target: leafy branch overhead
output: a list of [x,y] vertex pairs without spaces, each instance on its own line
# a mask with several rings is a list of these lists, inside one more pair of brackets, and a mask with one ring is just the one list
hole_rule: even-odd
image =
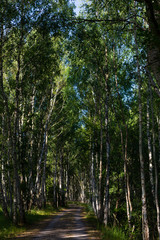
[[34,208],[39,209],[49,204],[57,208],[65,206],[68,200],[85,202],[92,208],[99,222],[105,226],[105,234],[118,231],[122,233],[124,239],[160,239],[159,193],[160,145],[160,29],[160,4],[158,0],[119,0],[111,1],[105,0],[99,1],[95,0],[83,1],[79,15],[76,14],[74,1],[64,0],[22,0],[0,0],[0,157],[0,206],[6,219],[16,225],[24,224],[29,211]]

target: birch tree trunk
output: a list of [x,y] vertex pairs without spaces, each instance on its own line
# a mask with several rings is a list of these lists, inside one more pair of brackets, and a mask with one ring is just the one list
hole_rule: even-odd
[[105,91],[106,95],[105,106],[105,122],[106,140],[106,176],[105,197],[104,214],[104,223],[106,227],[108,225],[109,211],[109,185],[110,167],[110,151],[109,134],[109,119],[108,115],[109,107],[109,94],[108,83],[109,79],[108,66],[108,55],[107,48],[106,46],[105,53],[106,66],[105,73]]
[[[4,214],[7,217],[9,217],[9,213],[7,209],[8,202],[7,193],[6,184],[6,180],[9,180],[5,178],[7,178],[5,167],[6,169],[6,165],[5,162],[6,162],[4,158],[6,157],[7,153],[5,149],[5,147],[3,143],[2,144],[2,149],[0,159],[1,157],[1,172],[0,170],[1,175],[0,184],[1,192],[2,206]],[[4,136],[4,140],[6,139],[5,122],[5,117],[2,113],[2,135]]]
[[45,143],[46,141],[45,148],[45,153],[43,167],[42,183],[41,190],[42,194],[41,195],[41,204],[44,208],[46,205],[46,164],[47,160],[48,144],[48,131],[46,134],[46,139]]
[[[103,197],[102,181],[102,172],[103,168],[102,170],[103,164],[103,126],[102,111],[102,103],[100,103],[100,118],[101,124],[100,139],[100,155],[99,170],[99,210],[98,208],[99,212],[99,219],[102,223],[103,221],[103,201],[104,195]],[[100,100],[101,102],[101,99]]]
[[[33,175],[33,152],[34,140],[34,136],[33,132],[34,128],[34,123],[33,118],[32,116],[31,123],[31,132],[29,141],[30,145],[29,154],[28,153],[29,163],[29,168],[28,185],[28,198],[27,209],[31,209],[33,203],[34,193]],[[32,93],[31,99],[30,102],[31,108],[30,112],[31,110],[31,114],[33,117],[34,112],[35,96],[35,88],[34,86]]]
[[59,82],[58,85],[56,89],[55,94],[53,92],[53,84],[51,90],[51,95],[49,108],[44,127],[43,140],[41,149],[40,154],[37,165],[37,167],[36,172],[37,170],[36,178],[35,187],[34,191],[36,195],[36,200],[39,205],[40,203],[40,199],[41,191],[40,186],[41,188],[41,165],[45,149],[46,145],[46,141],[47,131],[50,120],[52,113],[53,110],[56,102],[57,96],[59,92],[60,89]]
[[56,185],[57,177],[57,165],[58,159],[58,155],[56,152],[56,159],[54,172],[53,175],[54,173],[53,186],[53,203],[54,207],[58,208],[56,207],[58,207],[57,196],[57,189],[56,191],[57,183]]
[[158,150],[159,154],[157,155],[159,155],[158,159],[159,158],[158,162],[160,167],[160,116],[157,117],[158,131],[158,138],[159,148],[158,146],[159,152]]
[[152,89],[151,91],[150,81],[149,84],[150,96],[151,102],[151,106],[152,122],[152,131],[153,147],[153,157],[155,173],[155,191],[154,193],[155,201],[157,216],[157,223],[158,239],[160,240],[160,213],[158,197],[158,173],[157,169],[156,154],[156,145],[155,140],[156,142],[155,135],[155,128],[154,117],[153,102]]
[[[16,154],[15,149],[16,151],[15,144],[15,135],[13,134],[11,124],[11,120],[9,108],[8,104],[8,100],[7,96],[5,92],[4,86],[3,71],[3,33],[4,35],[3,22],[1,25],[0,48],[0,82],[2,97],[3,97],[4,107],[6,111],[7,119],[7,124],[9,136],[8,135],[9,141],[9,147],[11,148],[11,152],[13,164],[13,217],[12,215],[13,221],[16,225],[18,221],[17,209],[18,205],[17,200],[17,191],[18,183],[17,185],[18,175],[17,168],[16,163],[17,165],[16,158]],[[12,136],[14,135],[14,137]]]
[[139,61],[139,56],[137,40],[136,19],[136,4],[134,0],[135,20],[134,32],[135,44],[136,56],[137,66],[137,70],[138,88],[138,92],[139,110],[139,154],[140,164],[141,182],[141,189],[142,193],[141,197],[142,201],[142,232],[143,240],[149,240],[149,229],[147,213],[146,193],[145,176],[144,165],[143,150],[142,152],[143,147],[143,143],[142,126],[142,105],[141,92],[142,78],[141,80]]
[[95,193],[96,195],[95,190],[95,176],[94,172],[95,174],[95,168],[94,170],[95,166],[94,151],[94,145],[92,142],[91,153],[91,189],[92,195],[91,200],[93,209],[96,215],[96,202]]
[[[138,72],[139,84],[139,95],[138,93],[139,101],[139,152],[140,164],[141,180],[142,198],[142,230],[143,240],[149,240],[149,228],[147,214],[146,196],[145,183],[144,165],[144,162],[142,148],[142,114],[142,110],[141,93],[141,78],[139,72]],[[139,64],[138,66],[138,71],[139,71]]]
[[[151,143],[150,128],[150,114],[149,99],[149,94],[147,97],[147,134],[148,144],[148,148],[149,164],[149,173],[151,186],[153,198],[154,198],[154,187],[153,172],[153,161],[152,150]],[[150,93],[149,89],[149,85],[148,88],[148,93]]]
[[[118,87],[117,74],[117,67],[115,55],[115,47],[114,50],[114,59],[115,75],[116,91],[118,95],[119,102],[122,116],[123,126],[125,128],[125,132],[126,138],[125,136],[125,141],[124,143],[124,138],[122,128],[119,122],[118,124],[120,131],[121,137],[122,155],[124,162],[124,172],[125,186],[125,190],[126,204],[127,216],[129,228],[131,231],[131,221],[132,205],[130,195],[130,191],[129,176],[127,166],[127,159],[128,141],[128,127],[125,119],[125,115],[123,109],[122,102],[119,91]],[[116,109],[114,108],[115,116],[116,114]],[[119,120],[117,116],[117,118],[117,123]]]
[[2,205],[3,212],[5,216],[5,217],[9,218],[9,213],[7,207],[6,197],[6,193],[5,190],[6,192],[4,184],[6,183],[4,183],[3,170],[4,172],[3,167],[3,162],[2,165],[2,173],[0,175],[0,201]]
[[37,168],[37,172],[35,185],[36,201],[39,206],[41,206],[41,201],[40,203],[41,199],[40,200],[41,192],[41,165],[43,157],[44,151],[45,153],[46,141],[47,130],[47,126],[46,124],[43,137],[43,141],[40,155],[38,161]]
[[61,206],[65,206],[65,199],[64,184],[64,162],[63,149],[61,149],[60,156],[60,204]]
[[124,171],[125,187],[125,192],[126,204],[127,216],[129,228],[131,231],[131,219],[132,205],[130,199],[130,191],[128,175],[127,170],[127,143],[128,139],[127,128],[126,126],[126,133],[125,148],[124,147],[124,142],[122,130],[120,129],[121,134],[121,138],[122,152],[123,157],[124,161]]

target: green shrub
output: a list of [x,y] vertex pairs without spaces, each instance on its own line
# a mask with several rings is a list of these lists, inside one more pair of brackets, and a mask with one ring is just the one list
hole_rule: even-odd
[[111,228],[107,227],[102,227],[102,239],[105,240],[127,240],[127,239],[125,235],[122,231],[121,229],[115,227]]
[[34,224],[44,219],[49,216],[53,215],[56,211],[51,205],[47,205],[45,209],[40,209],[35,208],[31,210],[26,213],[26,224],[23,226],[16,226],[8,219],[4,216],[1,207],[0,210],[0,239],[4,239],[8,237],[14,237],[14,236],[23,232],[26,231],[29,226]]

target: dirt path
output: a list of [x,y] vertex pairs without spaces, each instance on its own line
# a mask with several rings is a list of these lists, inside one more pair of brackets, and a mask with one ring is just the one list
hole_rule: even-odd
[[41,230],[36,233],[30,233],[28,237],[26,233],[26,235],[20,236],[16,239],[20,239],[45,240],[52,240],[50,239],[57,240],[62,240],[66,239],[75,240],[81,240],[100,239],[96,236],[96,232],[88,226],[87,227],[86,222],[83,217],[82,208],[79,206],[74,205],[70,205],[68,209],[66,209],[60,213],[56,216],[54,216],[52,220],[50,220],[48,224],[43,229],[43,225],[41,229]]

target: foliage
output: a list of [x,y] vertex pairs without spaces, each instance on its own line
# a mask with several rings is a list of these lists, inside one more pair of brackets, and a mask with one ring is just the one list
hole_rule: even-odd
[[[83,201],[91,205],[99,221],[106,223],[106,212],[108,217],[108,227],[104,229],[104,235],[110,239],[123,238],[123,233],[130,238],[141,239],[144,231],[141,226],[142,216],[142,192],[146,189],[146,214],[148,218],[151,238],[155,240],[157,236],[158,214],[159,185],[160,133],[159,88],[159,37],[159,11],[160,7],[158,1],[128,1],[124,0],[108,1],[85,1],[79,16],[74,14],[74,3],[68,0],[60,1],[17,1],[2,1],[0,3],[0,157],[0,202],[5,216],[16,224],[24,222],[25,218],[37,219],[38,209],[43,209],[48,201],[56,208],[66,205],[66,199]],[[142,142],[143,162],[145,167],[140,166],[140,142]],[[142,126],[142,139],[139,133],[140,125]],[[141,182],[144,172],[145,184]],[[143,120],[139,122],[141,114]]]

